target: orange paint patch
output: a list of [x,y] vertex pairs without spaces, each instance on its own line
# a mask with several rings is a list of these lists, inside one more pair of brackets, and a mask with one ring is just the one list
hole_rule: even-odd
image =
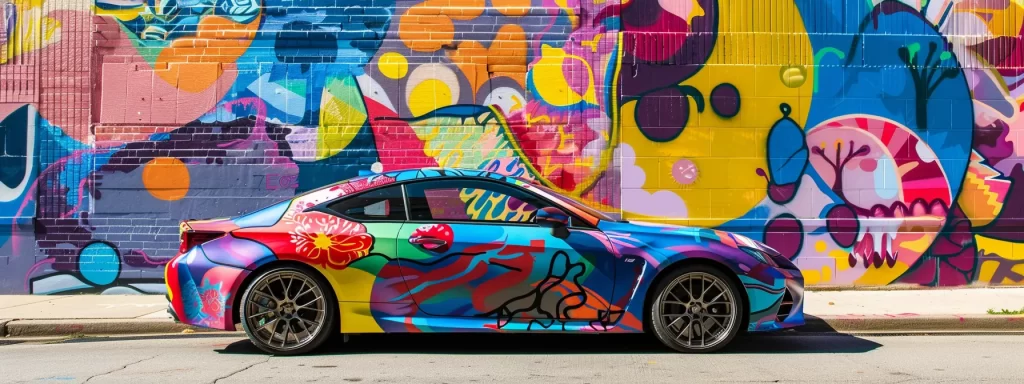
[[232,63],[245,53],[255,36],[260,23],[260,16],[247,24],[241,24],[219,16],[206,16],[198,23],[196,37],[176,39],[157,56],[157,66],[165,65],[171,70],[157,72],[162,79],[182,90],[195,93],[201,92],[214,84],[224,71],[223,64]]
[[455,20],[466,21],[471,20],[481,15],[485,8],[486,0],[428,0],[421,4],[422,6],[433,10],[437,13],[448,16]]
[[[472,40],[461,41],[457,50],[451,51],[448,56],[468,78],[475,96],[479,89],[489,78],[489,74],[500,68],[501,72],[520,72],[525,73],[527,69],[527,52],[528,48],[525,31],[519,25],[507,24],[501,27],[489,47],[485,48],[480,42]],[[473,72],[477,76],[470,76]]]
[[523,71],[526,71],[527,61],[527,53],[528,47],[525,32],[521,26],[512,24],[506,24],[499,29],[494,39],[488,49],[488,65],[509,65],[522,67]]
[[400,18],[398,32],[400,38],[407,47],[415,51],[424,52],[433,52],[445,45],[451,44],[454,34],[454,26],[450,17],[446,15],[439,15],[437,8],[428,8],[424,3],[408,9]]
[[498,10],[502,14],[508,16],[521,16],[526,15],[529,11],[531,4],[531,0],[492,0],[491,2],[493,7]]
[[182,198],[187,194],[190,184],[190,177],[188,169],[186,165],[177,158],[155,158],[147,163],[143,166],[142,179],[144,185],[149,193],[154,197],[161,200],[170,201],[178,200]]

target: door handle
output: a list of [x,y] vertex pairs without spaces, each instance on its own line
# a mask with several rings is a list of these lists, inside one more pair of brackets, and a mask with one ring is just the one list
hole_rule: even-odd
[[428,250],[435,250],[443,247],[447,245],[447,241],[434,237],[420,236],[409,237],[409,241],[411,244],[418,245]]

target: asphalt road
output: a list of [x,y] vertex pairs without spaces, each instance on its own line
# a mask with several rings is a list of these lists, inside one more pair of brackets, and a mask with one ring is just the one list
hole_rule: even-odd
[[721,353],[710,355],[686,355],[669,352],[647,336],[625,335],[381,335],[353,337],[348,343],[335,345],[316,355],[297,357],[269,357],[258,352],[247,340],[235,334],[101,338],[88,338],[46,342],[0,339],[0,383],[256,383],[260,382],[389,383],[550,383],[841,382],[903,383],[970,382],[1019,383],[1024,374],[1024,336],[906,336],[856,337],[844,335],[812,335],[795,333],[745,338]]

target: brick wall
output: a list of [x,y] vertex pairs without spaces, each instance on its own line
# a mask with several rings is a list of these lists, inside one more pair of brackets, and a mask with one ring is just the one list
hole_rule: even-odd
[[0,293],[161,293],[163,263],[176,253],[179,220],[236,215],[329,183],[356,175],[419,166],[443,166],[498,169],[531,178],[622,217],[732,230],[766,242],[796,261],[812,284],[852,286],[899,284],[939,286],[1024,284],[1024,253],[1019,253],[1024,199],[1015,183],[1022,178],[1019,85],[1024,8],[1016,4],[981,5],[952,1],[758,0],[741,2],[708,0],[556,1],[528,0],[329,0],[203,1],[162,8],[127,8],[119,2],[72,0],[0,1],[0,225]]

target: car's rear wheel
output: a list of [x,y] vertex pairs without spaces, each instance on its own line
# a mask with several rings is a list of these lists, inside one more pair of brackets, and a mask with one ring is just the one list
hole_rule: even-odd
[[737,334],[742,327],[742,314],[744,297],[734,282],[717,269],[702,265],[695,265],[681,268],[673,271],[655,287],[655,297],[649,309],[651,325],[656,337],[667,346],[681,352],[690,353],[704,353],[716,351],[727,345]]
[[329,285],[320,278],[309,271],[289,266],[270,269],[257,277],[244,293],[241,303],[242,307],[240,313],[242,326],[249,338],[257,347],[266,352],[278,355],[293,355],[306,353],[319,347],[338,330],[335,324],[337,302],[333,298]]

